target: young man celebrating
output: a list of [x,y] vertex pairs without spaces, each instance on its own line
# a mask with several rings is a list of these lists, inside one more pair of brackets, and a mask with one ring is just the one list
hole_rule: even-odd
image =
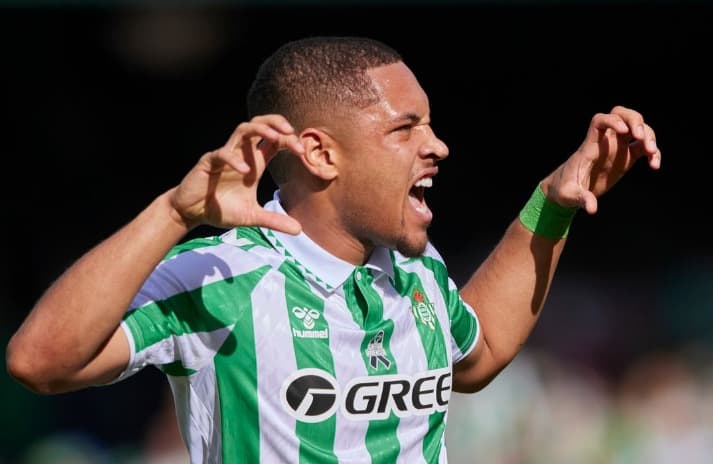
[[[425,198],[449,149],[431,130],[428,97],[398,53],[383,43],[359,37],[314,37],[286,43],[262,64],[247,97],[251,120],[239,124],[224,146],[205,154],[178,185],[161,195],[129,223],[80,258],[43,295],[7,347],[9,373],[38,393],[56,393],[116,382],[151,364],[167,374],[174,394],[180,428],[193,463],[222,462],[447,462],[444,436],[450,391],[473,392],[488,384],[520,351],[540,314],[576,210],[596,213],[598,199],[643,156],[654,170],[661,165],[653,131],[636,111],[622,107],[594,116],[582,145],[560,166],[542,180],[492,252],[460,290],[456,288],[439,253],[430,245],[427,232],[433,216]],[[257,204],[257,186],[267,168],[279,188],[270,203]],[[179,243],[185,234],[202,223],[227,229],[223,235]]]

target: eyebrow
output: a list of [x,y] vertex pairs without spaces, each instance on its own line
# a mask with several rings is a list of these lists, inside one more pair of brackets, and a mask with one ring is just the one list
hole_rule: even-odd
[[422,118],[418,115],[417,114],[412,112],[408,112],[408,113],[403,114],[396,117],[393,121],[395,122],[399,122],[404,120],[408,120],[412,123],[418,123]]

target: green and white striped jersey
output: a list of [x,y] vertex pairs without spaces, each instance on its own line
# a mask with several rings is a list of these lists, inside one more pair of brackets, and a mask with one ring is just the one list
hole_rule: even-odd
[[[260,228],[236,228],[216,237],[194,239],[176,246],[157,267],[134,300],[122,323],[131,345],[131,363],[117,381],[153,364],[167,375],[174,395],[180,429],[193,463],[420,463],[447,462],[444,437],[451,386],[452,365],[473,349],[480,332],[475,312],[461,299],[438,252],[429,244],[423,256],[409,259],[390,249],[376,249],[367,265],[354,266],[327,253],[303,234],[294,236]],[[283,212],[276,195],[265,209]]]

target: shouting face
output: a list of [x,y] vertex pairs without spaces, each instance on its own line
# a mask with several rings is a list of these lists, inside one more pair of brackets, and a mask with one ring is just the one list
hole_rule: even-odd
[[416,256],[423,252],[428,241],[427,230],[433,217],[425,199],[425,192],[431,185],[438,171],[437,162],[448,156],[448,148],[434,133],[430,125],[430,110],[427,96],[410,69],[402,61],[367,71],[379,95],[378,102],[360,110],[336,126],[335,137],[340,162],[339,171],[334,187],[335,204],[339,206],[340,223],[349,235],[368,249],[378,245],[396,249],[408,256]]

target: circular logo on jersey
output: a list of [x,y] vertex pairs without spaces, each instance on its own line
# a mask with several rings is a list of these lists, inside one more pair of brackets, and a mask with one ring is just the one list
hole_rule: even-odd
[[305,422],[319,422],[331,416],[338,406],[339,389],[336,380],[329,374],[319,369],[309,368],[299,370],[287,378],[281,388],[281,402],[290,415],[296,419]]

